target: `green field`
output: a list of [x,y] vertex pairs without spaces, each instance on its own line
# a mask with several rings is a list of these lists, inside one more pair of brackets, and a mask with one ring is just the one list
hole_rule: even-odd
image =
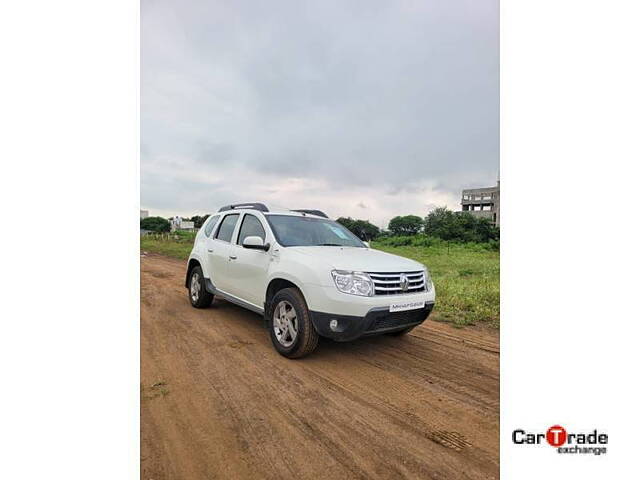
[[178,232],[169,234],[153,234],[140,237],[140,250],[144,251],[156,253],[184,260],[188,259],[190,253],[192,249],[196,233],[186,232]]
[[[373,242],[371,247],[416,260],[428,266],[435,285],[437,294],[436,307],[431,318],[437,321],[444,321],[459,326],[473,324],[486,324],[499,329],[499,252],[486,248],[481,244],[449,244],[439,241],[429,246],[391,246],[386,242]],[[141,237],[141,251],[152,252],[186,260],[191,250],[195,233],[182,233],[178,235],[150,236]]]

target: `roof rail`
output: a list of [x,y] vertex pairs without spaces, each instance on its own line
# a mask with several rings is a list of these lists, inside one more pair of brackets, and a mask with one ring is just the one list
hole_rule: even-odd
[[232,204],[221,207],[217,212],[220,212],[237,209],[252,209],[264,212],[268,212],[270,210],[263,203],[259,203],[244,203]]
[[299,209],[295,210],[290,210],[296,212],[309,214],[318,216],[326,218],[329,218],[325,213],[319,210],[302,209]]

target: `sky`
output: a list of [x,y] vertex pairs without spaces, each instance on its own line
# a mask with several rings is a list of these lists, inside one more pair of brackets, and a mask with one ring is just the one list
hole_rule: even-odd
[[279,207],[321,209],[331,217],[349,216],[368,220],[384,228],[395,215],[425,215],[438,205],[458,210],[462,189],[495,185],[499,167],[499,12],[497,0],[347,1],[262,0],[204,1],[141,1],[141,208],[161,216],[207,214],[228,203],[256,201]]

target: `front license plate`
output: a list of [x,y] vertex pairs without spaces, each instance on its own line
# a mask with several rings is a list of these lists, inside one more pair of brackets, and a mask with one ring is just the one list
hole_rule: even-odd
[[389,310],[391,312],[397,312],[411,310],[425,308],[425,301],[418,301],[416,302],[404,302],[391,304]]

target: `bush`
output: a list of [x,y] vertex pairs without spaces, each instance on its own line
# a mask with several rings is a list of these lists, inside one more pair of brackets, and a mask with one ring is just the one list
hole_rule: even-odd
[[170,231],[170,222],[162,217],[149,217],[140,220],[140,228],[146,230],[158,233]]
[[415,235],[413,236],[392,236],[380,237],[377,239],[377,243],[383,245],[393,247],[409,246],[430,247],[439,245],[443,242],[439,239],[422,235]]
[[499,239],[497,240],[492,239],[488,242],[484,244],[486,249],[492,251],[499,251],[500,249],[500,243]]
[[491,240],[499,240],[499,229],[493,226],[488,218],[478,218],[467,212],[454,212],[444,207],[439,207],[430,212],[425,219],[424,231],[427,235],[437,237],[444,240],[468,242],[488,242]]
[[424,235],[418,235],[413,239],[412,244],[413,246],[430,247],[439,246],[443,243],[441,239]]
[[454,249],[464,249],[468,251],[478,252],[499,251],[500,247],[500,240],[491,240],[487,242],[464,242],[456,240],[451,241],[422,234],[410,236],[381,236],[376,241],[377,245],[389,247],[416,247],[440,249],[443,248],[447,250]]
[[403,246],[407,246],[411,245],[412,241],[412,237],[408,236],[398,236],[394,237],[390,237],[388,238],[386,243],[390,246],[396,247]]

